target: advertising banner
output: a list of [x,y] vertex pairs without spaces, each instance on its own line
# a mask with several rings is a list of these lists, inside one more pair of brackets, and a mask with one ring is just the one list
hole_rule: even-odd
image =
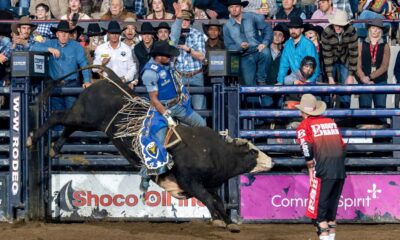
[[[240,188],[241,198],[241,215],[244,220],[305,220],[305,212],[307,204],[307,196],[309,188],[309,180],[307,175],[288,175],[284,176],[276,175],[250,175],[248,176],[241,176],[241,184]],[[400,218],[400,175],[350,175],[346,179],[343,191],[340,199],[337,219],[348,220],[355,220],[367,222],[377,221],[388,222],[399,222]]]
[[53,218],[57,218],[63,220],[80,220],[88,218],[94,219],[113,218],[146,218],[169,219],[175,220],[180,219],[191,219],[195,218],[199,219],[210,218],[209,210],[199,201],[193,198],[186,200],[177,200],[152,182],[148,191],[145,195],[139,190],[140,176],[132,174],[53,174],[51,178],[52,195],[51,204],[51,214]]

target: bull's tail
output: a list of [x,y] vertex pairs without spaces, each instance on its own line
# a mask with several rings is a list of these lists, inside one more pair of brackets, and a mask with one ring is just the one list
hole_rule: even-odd
[[53,91],[54,88],[63,86],[64,84],[64,79],[74,74],[81,72],[81,71],[96,68],[100,69],[105,72],[108,76],[109,78],[113,79],[114,82],[121,86],[125,85],[124,84],[120,78],[109,68],[105,66],[101,65],[88,65],[68,74],[61,77],[55,80],[48,81],[46,84],[44,89],[38,98],[38,103],[42,102],[44,100],[48,99]]

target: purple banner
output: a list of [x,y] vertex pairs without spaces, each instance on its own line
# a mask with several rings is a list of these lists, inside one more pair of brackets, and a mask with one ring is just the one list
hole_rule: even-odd
[[[253,176],[241,176],[241,215],[244,220],[294,220],[304,219],[309,185],[308,176],[304,175],[255,175]],[[349,175],[346,180],[339,204],[337,219],[372,221],[398,222],[400,218],[400,175]]]

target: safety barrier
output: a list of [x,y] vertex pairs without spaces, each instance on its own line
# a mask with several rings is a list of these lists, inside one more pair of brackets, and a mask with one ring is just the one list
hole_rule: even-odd
[[[227,93],[228,111],[228,126],[230,133],[237,137],[252,139],[260,149],[269,153],[273,158],[278,171],[267,174],[260,174],[256,176],[245,176],[229,180],[229,205],[241,205],[240,214],[234,211],[232,215],[246,222],[304,222],[309,221],[303,217],[305,212],[308,187],[307,176],[299,173],[305,168],[305,162],[300,153],[300,148],[295,142],[296,135],[295,130],[285,129],[257,129],[254,123],[259,119],[295,119],[300,117],[299,111],[278,109],[241,109],[240,99],[242,95],[306,93],[322,94],[326,93],[343,94],[376,93],[399,93],[400,85],[368,85],[327,86],[323,85],[309,86],[286,86],[228,87],[224,89]],[[354,169],[375,169],[379,167],[384,167],[396,170],[400,165],[399,151],[400,147],[399,142],[400,133],[399,122],[400,109],[328,109],[324,115],[336,118],[367,118],[374,117],[391,118],[392,129],[376,129],[364,130],[348,128],[342,128],[342,134],[344,138],[368,138],[372,139],[389,138],[390,140],[383,143],[347,143],[347,151],[346,166],[352,169],[345,186],[339,207],[338,220],[352,222],[396,222],[400,214],[397,210],[391,211],[389,206],[399,197],[392,195],[394,190],[398,195],[397,189],[386,186],[381,180],[398,181],[400,176],[397,172],[354,172]],[[278,143],[265,144],[270,138],[293,139],[285,144]],[[378,202],[375,194],[379,194],[382,199]],[[384,216],[384,213],[390,215],[390,217]],[[299,169],[293,173],[293,169]],[[386,202],[382,203],[383,197]]]

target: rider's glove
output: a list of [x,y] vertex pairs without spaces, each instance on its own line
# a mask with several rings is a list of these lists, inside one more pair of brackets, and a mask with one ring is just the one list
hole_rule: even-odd
[[177,126],[177,124],[173,119],[171,115],[171,111],[169,110],[167,110],[163,115],[163,117],[167,120],[168,124],[169,127],[173,127]]

